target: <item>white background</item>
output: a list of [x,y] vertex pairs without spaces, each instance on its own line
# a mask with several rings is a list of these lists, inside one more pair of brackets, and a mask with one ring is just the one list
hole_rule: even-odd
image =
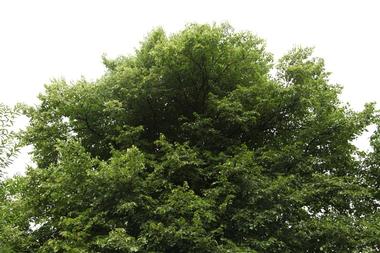
[[[33,104],[37,103],[36,96],[52,78],[64,78],[69,81],[74,81],[83,76],[92,81],[104,73],[100,55],[105,54],[112,58],[122,54],[132,54],[146,34],[155,27],[161,26],[169,33],[175,32],[183,28],[186,23],[199,23],[228,22],[237,30],[249,30],[266,40],[268,49],[277,58],[295,46],[315,46],[315,55],[325,59],[328,70],[332,72],[331,82],[345,86],[341,99],[351,104],[354,109],[360,110],[366,101],[380,101],[379,85],[380,35],[380,1],[360,0],[355,1],[343,0],[306,0],[218,1],[195,0],[189,1],[161,1],[71,0],[56,1],[52,0],[0,0],[0,102],[11,104],[18,102]],[[25,151],[10,169],[10,174],[23,171],[28,158]]]

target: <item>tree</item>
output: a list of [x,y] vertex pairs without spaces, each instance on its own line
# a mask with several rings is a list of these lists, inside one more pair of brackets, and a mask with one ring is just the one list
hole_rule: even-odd
[[24,211],[20,223],[34,226],[17,226],[24,236],[23,252],[376,252],[379,248],[379,185],[378,132],[372,138],[373,153],[363,153],[351,143],[371,124],[377,124],[378,119],[374,104],[367,104],[363,111],[355,112],[339,101],[340,86],[330,84],[323,60],[312,56],[312,49],[295,48],[275,63],[265,48],[264,41],[248,32],[236,32],[228,24],[216,25],[190,25],[180,32],[168,37],[161,28],[151,32],[134,55],[115,59],[102,58],[108,71],[96,82],[82,80],[70,85],[63,80],[54,80],[39,97],[41,104],[26,110],[31,122],[23,138],[25,143],[34,145],[33,158],[37,167],[28,169],[26,176],[18,179],[17,204]]

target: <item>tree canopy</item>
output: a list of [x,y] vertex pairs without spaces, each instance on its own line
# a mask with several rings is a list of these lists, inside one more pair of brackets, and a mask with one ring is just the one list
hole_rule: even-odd
[[23,142],[34,147],[32,154],[35,165],[28,168],[26,175],[5,181],[2,193],[3,223],[0,227],[0,244],[6,245],[7,252],[317,252],[377,252],[380,247],[379,183],[380,149],[380,133],[376,130],[371,139],[372,152],[362,152],[352,142],[372,124],[377,125],[379,119],[374,104],[368,104],[358,113],[339,101],[340,86],[331,84],[323,60],[313,56],[310,48],[295,48],[276,62],[266,49],[264,41],[249,32],[237,32],[227,24],[217,25],[194,25],[169,36],[160,28],[153,30],[144,40],[134,54],[113,59],[102,58],[108,71],[94,83],[83,79],[71,84],[61,80],[53,80],[39,97],[41,104],[25,109],[31,123],[23,135]]

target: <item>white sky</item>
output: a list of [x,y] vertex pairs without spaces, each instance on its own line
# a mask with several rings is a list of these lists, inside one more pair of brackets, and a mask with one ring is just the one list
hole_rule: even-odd
[[[91,80],[101,76],[104,70],[100,57],[104,53],[111,57],[132,53],[147,33],[155,27],[161,26],[169,33],[182,29],[187,22],[207,23],[228,21],[237,30],[250,30],[267,41],[268,49],[278,57],[295,46],[315,46],[315,55],[325,58],[328,71],[333,72],[331,80],[344,86],[343,100],[348,102],[356,109],[361,109],[364,103],[370,101],[380,101],[379,61],[380,57],[380,0],[360,0],[355,1],[343,0],[279,0],[245,1],[241,0],[225,1],[220,0],[162,1],[73,0],[0,0],[0,102],[11,104],[22,102],[32,104],[37,102],[36,95],[43,90],[43,85],[53,78],[63,77],[67,80],[75,80],[83,76]],[[12,172],[23,170],[25,157],[24,153],[12,168]]]

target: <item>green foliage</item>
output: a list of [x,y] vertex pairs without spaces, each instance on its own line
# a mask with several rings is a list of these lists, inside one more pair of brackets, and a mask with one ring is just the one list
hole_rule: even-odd
[[377,124],[379,120],[373,104],[368,104],[362,112],[354,112],[339,101],[340,87],[330,84],[322,59],[313,57],[311,49],[295,48],[275,64],[261,39],[248,32],[236,32],[227,24],[217,25],[190,25],[177,34],[167,36],[162,29],[157,29],[148,35],[134,55],[113,60],[103,57],[108,72],[94,83],[82,80],[70,85],[63,80],[54,80],[40,96],[40,105],[25,109],[31,122],[23,137],[24,144],[33,144],[33,159],[37,166],[28,170],[26,176],[8,180],[2,189],[2,219],[0,243],[6,243],[9,252],[108,252],[351,252],[375,252],[379,250],[379,163],[380,135],[378,130],[372,137],[373,153],[361,153],[352,143],[371,124]]
[[5,105],[0,103],[0,176],[3,169],[11,163],[12,159],[18,150],[16,135],[14,131],[12,131],[12,127],[14,122],[15,117],[17,116],[18,112],[17,108],[13,109]]

